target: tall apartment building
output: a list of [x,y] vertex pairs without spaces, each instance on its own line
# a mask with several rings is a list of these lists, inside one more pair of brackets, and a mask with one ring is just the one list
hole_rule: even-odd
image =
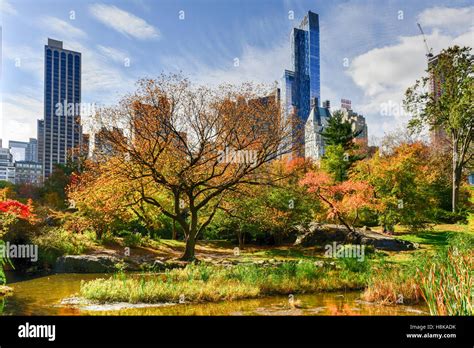
[[293,28],[290,37],[291,42],[292,60],[293,70],[285,70],[282,80],[282,109],[284,118],[293,118],[294,136],[292,141],[296,154],[300,156],[304,156],[304,130],[305,124],[310,114],[312,102],[320,100],[320,42],[319,15],[313,12],[309,11],[297,28]]
[[341,99],[341,110],[343,114],[343,119],[350,123],[354,132],[359,132],[356,138],[362,140],[368,144],[368,128],[366,122],[365,117],[353,111],[352,108],[351,101],[346,99]]
[[44,120],[38,120],[38,137],[39,161],[42,165],[44,177],[48,177],[52,172],[55,164],[65,164],[72,149],[78,149],[82,143],[82,133],[80,109],[81,97],[81,53],[64,49],[62,41],[48,39],[48,43],[45,47],[44,96]]

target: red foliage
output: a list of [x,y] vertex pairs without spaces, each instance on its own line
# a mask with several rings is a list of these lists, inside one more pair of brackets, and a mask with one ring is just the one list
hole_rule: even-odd
[[32,211],[31,204],[26,205],[15,200],[8,200],[0,202],[0,212],[8,213],[13,214],[20,218],[25,219],[29,219],[33,216]]

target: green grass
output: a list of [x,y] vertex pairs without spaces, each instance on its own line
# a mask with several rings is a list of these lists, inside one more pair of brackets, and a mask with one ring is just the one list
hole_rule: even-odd
[[368,273],[352,270],[340,262],[338,269],[331,266],[319,267],[312,262],[302,261],[298,262],[287,262],[274,267],[263,267],[255,265],[239,265],[229,268],[204,264],[190,265],[183,269],[175,269],[160,275],[136,276],[123,274],[114,276],[108,279],[100,279],[81,283],[80,295],[87,299],[100,302],[128,302],[132,303],[143,302],[147,303],[170,302],[177,302],[183,294],[187,302],[197,302],[231,300],[247,298],[254,298],[267,295],[360,289],[366,286],[368,279]]

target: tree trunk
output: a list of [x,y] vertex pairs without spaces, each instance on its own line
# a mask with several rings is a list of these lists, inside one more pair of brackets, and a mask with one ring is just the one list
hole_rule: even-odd
[[176,223],[174,219],[173,222],[172,236],[172,240],[176,240],[177,238]]
[[181,258],[181,260],[186,261],[191,261],[195,260],[195,248],[196,240],[194,234],[189,234],[187,235],[185,240],[186,244],[185,246],[185,250]]
[[457,211],[457,207],[459,198],[459,193],[462,175],[462,168],[461,168],[455,163],[453,163],[453,177],[452,198],[452,211],[453,213]]
[[191,261],[195,260],[195,250],[196,238],[198,231],[197,227],[198,223],[198,215],[196,210],[191,209],[191,223],[188,229],[188,233],[185,233],[185,240],[186,244],[184,253],[180,259],[186,261]]
[[244,234],[244,232],[243,234],[240,230],[239,232],[237,232],[239,247],[239,249],[244,249],[244,242],[245,244],[244,237],[245,239]]

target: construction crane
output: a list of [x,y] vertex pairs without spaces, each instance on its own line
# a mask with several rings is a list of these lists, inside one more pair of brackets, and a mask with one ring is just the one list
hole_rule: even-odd
[[423,37],[423,40],[425,45],[426,51],[427,52],[426,56],[428,60],[432,58],[433,57],[432,48],[429,48],[426,38],[426,37],[422,28],[420,24],[418,22],[417,24],[419,29]]

